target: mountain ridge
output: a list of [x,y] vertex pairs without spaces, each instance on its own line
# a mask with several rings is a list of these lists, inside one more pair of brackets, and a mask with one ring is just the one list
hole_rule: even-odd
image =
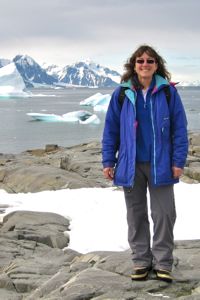
[[11,60],[0,59],[0,68],[5,66],[7,64],[14,62],[18,71],[22,77],[27,88],[35,87],[39,85],[56,86],[67,86],[72,85],[86,87],[112,87],[117,86],[120,80],[120,74],[116,71],[110,69],[94,62],[88,60],[84,61],[77,62],[71,65],[67,65],[63,67],[60,67],[56,65],[49,65],[45,64],[41,65],[35,61],[31,56],[18,54]]
[[[71,86],[90,87],[97,87],[101,88],[108,87],[114,87],[119,84],[121,75],[116,71],[109,68],[96,63],[90,59],[81,60],[72,64],[61,67],[55,64],[50,65],[45,63],[41,64],[37,63],[33,58],[27,55],[17,54],[12,60],[8,59],[0,58],[0,68],[2,68],[8,64],[14,62],[18,71],[22,77],[27,89],[30,88],[44,86],[56,86],[67,87]],[[190,81],[188,80],[179,82],[179,86],[184,87],[200,87],[200,80],[196,80]]]

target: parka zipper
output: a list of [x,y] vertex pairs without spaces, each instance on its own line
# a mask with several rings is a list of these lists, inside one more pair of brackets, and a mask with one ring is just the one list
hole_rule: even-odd
[[[136,112],[135,105],[133,105],[134,117],[133,132],[133,137],[135,137],[135,141],[134,145],[135,145],[133,148],[133,159],[135,162],[134,166],[136,163],[136,129],[137,125],[136,116]],[[132,183],[128,189],[127,187],[127,192],[130,193],[133,188],[134,184],[135,174],[135,166],[134,169],[133,175],[131,180],[130,180]]]
[[150,99],[151,115],[152,128],[153,132],[153,162],[154,178],[154,182],[156,185],[157,181],[156,168],[156,149],[155,134],[155,130],[153,118],[153,113],[152,100],[152,96]]
[[133,174],[132,185],[130,189],[131,190],[133,188],[134,184],[135,177],[136,161],[136,135],[137,133],[136,134],[137,127],[136,112],[136,108],[134,104],[133,108],[134,114],[134,122],[133,126],[134,134],[133,132],[135,139],[135,141],[134,145],[135,145],[133,148],[134,152],[134,160],[135,164],[134,162],[135,167],[133,168],[135,168]]

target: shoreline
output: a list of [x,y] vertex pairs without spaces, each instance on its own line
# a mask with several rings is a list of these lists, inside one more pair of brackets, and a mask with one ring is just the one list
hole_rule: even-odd
[[[113,183],[104,179],[102,172],[101,153],[101,146],[100,142],[94,141],[89,143],[85,143],[69,147],[62,147],[52,144],[46,145],[44,149],[38,149],[28,150],[19,154],[0,154],[0,189],[3,189],[9,193],[17,193],[38,192],[48,190],[56,190],[68,188],[76,189],[86,187],[111,187]],[[189,135],[189,148],[187,160],[184,170],[184,174],[181,178],[181,180],[187,183],[200,183],[200,133],[192,132]]]

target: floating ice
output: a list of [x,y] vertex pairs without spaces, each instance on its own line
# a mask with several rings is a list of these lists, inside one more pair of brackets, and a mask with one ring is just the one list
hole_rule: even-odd
[[95,124],[100,124],[100,120],[97,116],[97,115],[94,114],[92,115],[85,120],[84,121],[80,120],[79,121],[80,124],[92,124],[90,123]]
[[80,105],[86,106],[90,106],[95,107],[98,105],[99,107],[100,108],[95,111],[99,111],[101,110],[100,107],[103,106],[104,108],[108,107],[109,101],[110,103],[111,96],[110,94],[106,94],[104,95],[100,93],[97,93],[93,95],[80,102]]
[[105,105],[97,105],[93,107],[93,110],[99,112],[106,112],[108,108],[109,103]]
[[0,69],[0,97],[26,97],[30,95],[23,90],[26,88],[23,80],[16,67],[14,63],[13,62],[1,68]]
[[67,113],[61,116],[63,117],[63,118],[69,122],[73,122],[77,121],[84,122],[89,119],[89,118],[93,116],[93,114],[92,113],[87,111],[82,110],[80,111],[75,111]]
[[44,94],[38,93],[40,94],[31,94],[30,97],[33,98],[41,97],[39,98],[44,97],[49,97],[47,98],[52,97],[61,97],[59,95],[51,94]]
[[83,99],[80,103],[80,105],[87,106],[95,106],[93,105],[97,104],[98,100],[103,96],[101,93],[97,93],[89,97],[84,100]]
[[75,111],[64,114],[60,116],[60,115],[53,114],[33,113],[27,113],[27,115],[31,116],[34,120],[48,122],[78,122],[81,124],[99,124],[100,122],[99,118],[94,114],[88,111],[80,110],[82,111]]
[[53,114],[49,114],[37,113],[27,113],[27,115],[31,116],[34,120],[41,121],[54,122],[63,121],[63,120],[62,116],[57,115]]

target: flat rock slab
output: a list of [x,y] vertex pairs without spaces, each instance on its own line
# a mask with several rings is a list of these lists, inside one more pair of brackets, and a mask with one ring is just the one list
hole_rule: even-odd
[[[174,282],[170,284],[156,280],[154,272],[150,272],[148,280],[141,282],[137,282],[131,281],[130,275],[132,271],[131,254],[130,250],[120,252],[110,251],[97,251],[84,254],[79,253],[74,250],[67,248],[65,242],[59,241],[55,239],[56,234],[61,241],[65,237],[64,232],[68,229],[69,221],[63,217],[53,213],[41,213],[35,212],[17,211],[6,216],[0,231],[0,299],[5,300],[35,300],[39,299],[52,300],[85,300],[89,299],[100,300],[161,299],[200,299],[200,240],[188,241],[177,241],[174,253],[174,264],[173,268]],[[62,244],[65,248],[61,249]]]
[[102,171],[101,156],[101,145],[97,142],[93,142],[91,143],[78,145],[73,147],[65,148],[60,147],[48,148],[48,144],[45,149],[41,149],[29,150],[17,155],[0,154],[0,189],[3,189],[10,193],[18,193],[37,192],[47,190],[55,190],[69,188],[98,187],[108,187],[113,184],[104,179]]
[[69,220],[57,214],[53,213],[47,213],[28,211],[16,211],[18,212],[13,212],[5,216],[3,220],[3,224],[1,228],[1,233],[10,238],[20,240],[29,240],[38,242],[49,246],[55,248],[59,248],[61,249],[68,246],[69,240],[69,235],[64,232],[69,231]]

